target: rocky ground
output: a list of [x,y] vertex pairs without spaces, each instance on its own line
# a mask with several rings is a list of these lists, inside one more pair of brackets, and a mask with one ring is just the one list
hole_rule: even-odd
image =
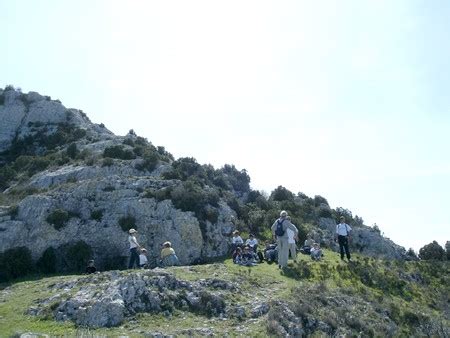
[[[304,255],[297,264],[291,262],[288,271],[282,272],[274,265],[263,263],[251,268],[234,265],[229,260],[221,263],[150,270],[124,271],[109,271],[91,275],[53,277],[13,284],[0,291],[0,337],[29,331],[56,335],[60,334],[96,336],[109,335],[161,337],[170,336],[264,336],[268,335],[300,337],[305,335],[332,336],[348,335],[377,336],[449,336],[448,282],[449,263],[435,267],[412,262],[402,267],[360,257],[350,264],[340,262],[334,254],[327,251],[324,262],[312,262]],[[380,275],[397,276],[389,285],[381,286],[364,281],[368,272],[377,281],[376,270]],[[432,305],[429,300],[436,299]]]

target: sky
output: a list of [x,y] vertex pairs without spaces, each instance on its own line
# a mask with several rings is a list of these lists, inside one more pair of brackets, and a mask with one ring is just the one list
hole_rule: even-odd
[[120,1],[0,0],[0,86],[11,84],[26,92],[35,91],[61,101],[66,107],[82,109],[94,123],[103,123],[116,134],[124,135],[131,129],[154,144],[163,146],[176,157],[194,157],[199,162],[220,167],[227,163],[249,172],[252,188],[269,192],[281,185],[292,191],[324,196],[332,207],[344,207],[363,218],[366,225],[377,224],[386,237],[407,248],[418,249],[434,240],[443,245],[450,239],[450,159],[448,155],[450,146],[450,57],[450,2],[446,0],[238,1]]

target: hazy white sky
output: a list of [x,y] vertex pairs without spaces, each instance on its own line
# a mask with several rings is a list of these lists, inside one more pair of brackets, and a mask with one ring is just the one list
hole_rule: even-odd
[[279,185],[313,196],[319,194],[327,198],[332,207],[342,206],[363,217],[367,225],[377,223],[387,236],[403,246],[417,249],[435,239],[443,244],[450,239],[449,203],[450,199],[450,95],[450,43],[450,2],[446,0],[268,1],[48,1],[17,1],[0,1],[0,85],[11,84],[60,99],[66,106],[83,109],[94,122],[102,122],[115,133],[123,135],[130,129],[172,152],[175,157],[193,156],[201,163],[210,163],[217,167],[230,163],[249,171],[252,188],[270,191]]

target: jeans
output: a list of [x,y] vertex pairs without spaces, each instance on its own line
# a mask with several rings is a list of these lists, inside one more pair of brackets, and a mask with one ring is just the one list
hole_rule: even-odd
[[348,243],[348,237],[339,235],[338,238],[338,243],[339,243],[341,259],[343,260],[344,258],[344,251],[345,249],[345,253],[348,260],[351,258]]
[[136,247],[130,249],[130,258],[128,268],[129,269],[133,268],[136,263],[136,267],[139,267],[139,255]]

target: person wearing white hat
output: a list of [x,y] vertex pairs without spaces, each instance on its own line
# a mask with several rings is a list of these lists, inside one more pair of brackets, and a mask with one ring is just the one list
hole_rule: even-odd
[[278,260],[279,268],[285,268],[287,265],[289,254],[289,239],[287,231],[288,228],[294,232],[294,237],[298,237],[298,230],[287,218],[288,214],[284,210],[280,212],[280,217],[274,223],[271,228],[274,237],[276,236],[277,241],[278,253]]
[[139,255],[138,250],[140,247],[134,234],[138,232],[134,229],[130,229],[129,231],[129,235],[128,239],[130,247],[130,258],[128,268],[129,269],[133,268],[134,266],[139,267]]

